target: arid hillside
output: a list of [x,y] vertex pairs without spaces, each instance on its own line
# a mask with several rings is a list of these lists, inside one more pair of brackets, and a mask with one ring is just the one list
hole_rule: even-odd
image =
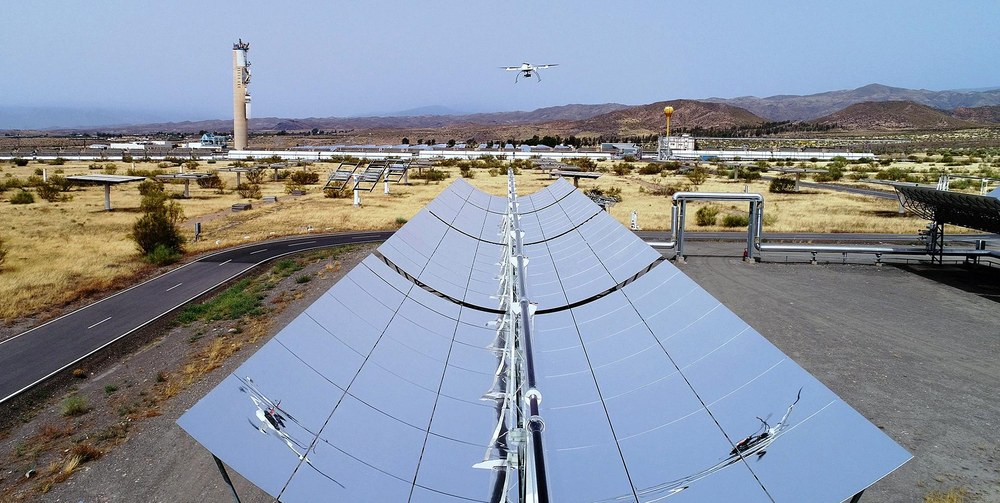
[[839,130],[904,130],[909,129],[926,130],[975,128],[981,125],[953,117],[944,111],[909,101],[890,101],[888,102],[868,102],[855,104],[837,112],[812,121],[818,124],[835,124]]

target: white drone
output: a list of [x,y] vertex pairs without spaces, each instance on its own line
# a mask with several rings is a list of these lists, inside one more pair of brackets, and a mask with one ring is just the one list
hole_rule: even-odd
[[533,65],[529,63],[523,63],[519,66],[515,66],[501,67],[507,71],[514,71],[519,72],[515,77],[515,82],[517,82],[519,77],[522,76],[529,78],[534,74],[540,83],[540,76],[538,70],[558,66],[557,64]]

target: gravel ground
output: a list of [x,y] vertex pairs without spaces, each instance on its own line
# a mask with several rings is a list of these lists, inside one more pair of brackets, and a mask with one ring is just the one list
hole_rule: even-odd
[[914,459],[866,491],[862,502],[920,502],[929,491],[965,488],[971,501],[1000,502],[1000,366],[1000,269],[961,267],[779,264],[775,263],[747,264],[732,256],[732,245],[703,244],[694,245],[682,270],[914,455]]
[[[942,270],[916,266],[822,265],[772,263],[749,264],[732,257],[732,244],[701,243],[689,246],[687,263],[679,267],[913,454],[913,460],[866,491],[863,502],[920,502],[929,491],[965,488],[973,501],[1000,501],[1000,445],[996,431],[1000,417],[1000,304],[998,271],[947,266]],[[129,440],[100,459],[86,464],[67,480],[36,500],[60,502],[124,502],[229,501],[229,496],[210,454],[173,423],[176,419],[256,349],[246,347],[219,368],[163,405],[160,416],[138,422],[129,433]],[[332,276],[299,289],[300,298],[287,304],[271,330],[275,333],[332,284]],[[267,495],[230,471],[243,502],[272,501]],[[121,364],[132,368],[141,364],[134,358],[160,359],[152,348]],[[15,432],[0,447],[9,448],[19,433]],[[344,272],[352,266],[344,259]]]

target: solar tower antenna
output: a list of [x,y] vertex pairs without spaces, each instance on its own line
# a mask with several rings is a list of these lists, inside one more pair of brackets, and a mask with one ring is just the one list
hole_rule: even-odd
[[233,45],[233,73],[234,77],[233,84],[234,126],[234,150],[245,150],[247,146],[248,119],[250,110],[251,98],[247,88],[250,81],[250,63],[247,57],[250,43],[240,40]]

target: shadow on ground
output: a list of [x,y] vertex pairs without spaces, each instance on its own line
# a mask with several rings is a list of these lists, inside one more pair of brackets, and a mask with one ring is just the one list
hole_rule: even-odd
[[900,269],[939,283],[950,286],[995,302],[1000,302],[1000,269],[976,264],[936,265],[922,264],[896,265]]

